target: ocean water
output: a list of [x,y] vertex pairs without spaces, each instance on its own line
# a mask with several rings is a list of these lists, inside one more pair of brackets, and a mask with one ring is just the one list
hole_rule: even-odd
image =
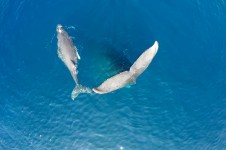
[[[167,149],[174,150],[205,150],[226,150],[226,0],[176,0],[172,1],[164,0],[53,0],[30,1],[26,0],[0,0],[0,6],[0,149],[4,150],[17,149],[26,150],[35,149],[95,150],[99,149],[108,150],[163,150]],[[152,45],[156,39],[159,43],[159,51],[150,66],[137,80],[136,85],[104,95],[79,95],[74,102],[70,99],[70,95],[74,85],[73,79],[65,66],[57,56],[57,49],[56,28],[57,24],[62,24],[73,39],[81,57],[78,68],[79,72],[78,77],[81,84],[91,87],[97,86],[107,78],[129,67],[143,51]]]

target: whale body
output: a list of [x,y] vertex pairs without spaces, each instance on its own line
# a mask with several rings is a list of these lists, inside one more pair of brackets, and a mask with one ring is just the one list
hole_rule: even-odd
[[132,84],[136,82],[137,77],[143,73],[151,63],[158,50],[158,43],[159,42],[155,41],[154,45],[149,48],[140,55],[139,57],[133,64],[128,71],[124,71],[118,74],[117,74],[110,78],[104,81],[100,86],[93,88],[93,91],[96,93],[101,94],[105,94],[116,90],[126,86],[129,84]]
[[78,61],[80,58],[77,49],[74,45],[71,38],[70,37],[67,32],[63,29],[62,25],[58,24],[60,25],[57,25],[57,37],[58,41],[57,46],[58,44],[58,49],[57,54],[58,52],[58,57],[62,60],[70,72],[75,82],[76,86],[72,92],[71,97],[73,100],[81,93],[91,93],[91,90],[88,88],[79,84],[77,75],[78,73],[77,69],[78,65]]

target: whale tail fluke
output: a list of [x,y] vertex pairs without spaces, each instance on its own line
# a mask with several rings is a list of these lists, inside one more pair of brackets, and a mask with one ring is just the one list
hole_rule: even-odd
[[80,94],[84,93],[91,94],[92,92],[92,90],[90,88],[83,86],[79,84],[76,84],[76,85],[71,94],[72,101],[73,99],[74,101],[76,97]]

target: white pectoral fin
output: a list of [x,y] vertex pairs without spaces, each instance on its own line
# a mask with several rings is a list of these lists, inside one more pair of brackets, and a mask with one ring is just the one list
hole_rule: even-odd
[[129,71],[125,71],[123,72],[122,72],[108,79],[102,83],[99,87],[93,88],[93,90],[95,93],[102,94],[108,93],[116,90],[125,86],[129,83],[131,82],[132,78],[132,76]]
[[80,60],[81,58],[76,47],[74,47],[74,49],[76,53],[78,59]]
[[78,59],[80,60],[81,58],[78,52],[79,51],[76,51]]
[[156,54],[158,50],[158,43],[159,42],[155,41],[154,45],[149,48],[139,56],[139,57],[134,63],[131,67],[130,70],[130,72],[136,76],[136,77],[140,75],[149,65],[153,59]]

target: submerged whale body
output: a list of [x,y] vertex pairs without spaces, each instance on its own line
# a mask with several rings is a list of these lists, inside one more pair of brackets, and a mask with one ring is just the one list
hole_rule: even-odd
[[107,44],[103,44],[103,45],[105,48],[106,49],[105,52],[102,53],[104,58],[108,59],[112,62],[112,66],[114,66],[114,69],[118,71],[118,73],[123,71],[124,70],[128,70],[132,64],[125,53],[124,52],[123,53],[124,49],[120,49],[113,46],[115,45]]
[[102,82],[104,79],[109,78],[125,70],[128,70],[131,66],[132,64],[125,53],[124,54],[123,49],[119,49],[115,47],[112,44],[100,43],[101,47],[101,60],[98,65],[101,75],[99,76],[101,80],[98,82]]
[[88,88],[79,84],[77,75],[78,73],[77,69],[78,65],[78,61],[80,58],[77,49],[74,45],[71,38],[70,37],[67,32],[63,29],[62,25],[57,25],[57,37],[58,41],[57,46],[58,44],[58,50],[57,52],[59,57],[64,63],[67,67],[71,74],[74,80],[76,85],[73,91],[72,92],[71,97],[73,100],[81,93],[91,93],[91,90]]
[[105,94],[116,90],[126,86],[135,82],[138,76],[143,73],[143,72],[149,65],[153,59],[156,54],[158,50],[158,42],[156,41],[153,46],[148,49],[140,55],[140,56],[133,64],[128,71],[124,71],[118,74],[117,74],[103,82],[101,85],[93,89],[94,92],[100,94]]

